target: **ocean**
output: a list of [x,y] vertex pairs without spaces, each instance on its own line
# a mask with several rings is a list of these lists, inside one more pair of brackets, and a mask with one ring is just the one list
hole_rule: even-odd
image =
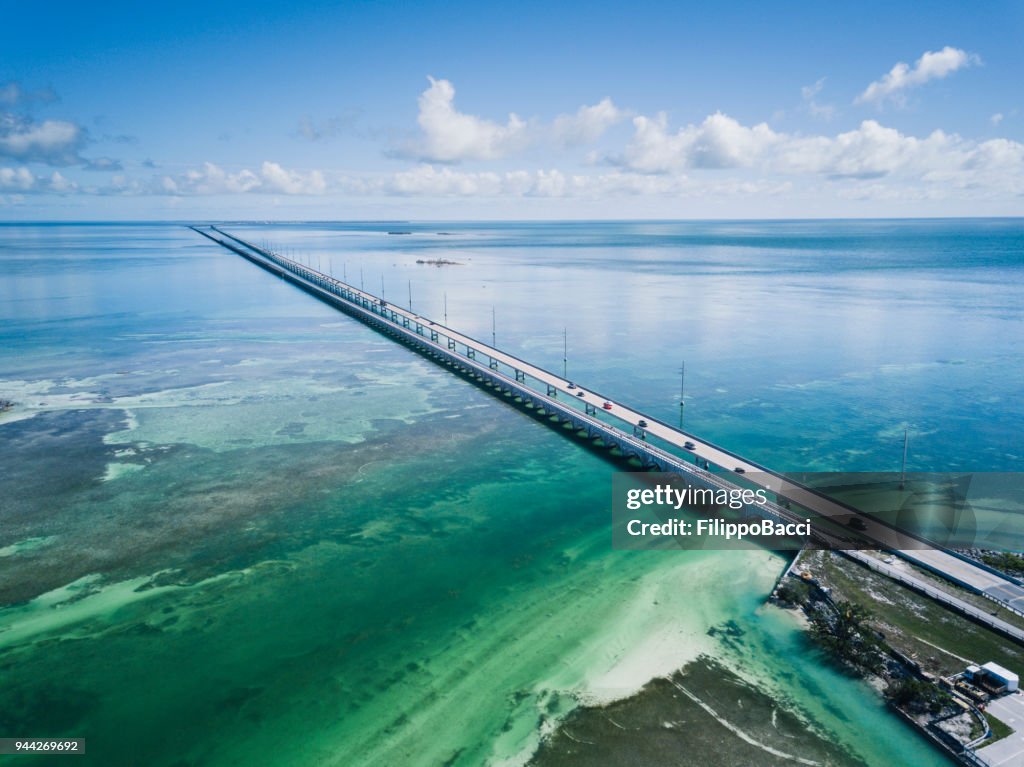
[[[88,765],[510,765],[526,763],[540,738],[578,703],[618,699],[700,656],[715,659],[864,765],[940,765],[947,760],[887,710],[874,690],[832,668],[788,615],[763,604],[786,560],[767,551],[611,551],[611,463],[176,223],[0,225],[0,397],[16,404],[0,417],[0,736],[86,737]],[[673,424],[680,420],[680,370],[685,362],[685,428],[775,469],[794,472],[900,470],[905,429],[909,430],[908,471],[1018,471],[1022,460],[1024,221],[1002,220],[472,223],[225,223],[225,230],[275,248],[451,326],[580,382]]]

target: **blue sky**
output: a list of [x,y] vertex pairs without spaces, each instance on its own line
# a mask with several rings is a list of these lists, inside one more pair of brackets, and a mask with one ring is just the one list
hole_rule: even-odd
[[592,3],[551,6],[541,3],[207,3],[5,4],[0,39],[0,219],[237,218],[630,218],[1007,215],[1024,214],[1023,10],[1012,3],[849,4],[821,3]]

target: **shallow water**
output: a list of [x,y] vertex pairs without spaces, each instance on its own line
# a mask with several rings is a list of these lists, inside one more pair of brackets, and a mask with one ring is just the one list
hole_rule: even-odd
[[[20,404],[0,421],[4,451],[0,575],[0,734],[86,736],[90,764],[512,764],[575,702],[619,697],[705,652],[754,681],[869,764],[946,763],[880,705],[873,693],[822,664],[792,622],[760,606],[784,562],[765,552],[611,552],[609,528],[610,463],[181,227],[164,225],[0,226],[0,395]],[[373,290],[412,305],[477,337],[496,340],[511,352],[560,370],[566,329],[570,376],[672,422],[678,418],[679,362],[686,359],[687,428],[776,468],[795,471],[895,469],[905,426],[911,427],[910,469],[1014,470],[1020,462],[1021,223],[1019,222],[400,225],[414,235],[388,236],[396,225],[233,226],[238,235],[281,244]],[[431,257],[460,262],[443,268],[415,263]],[[739,632],[707,631],[732,621]]]

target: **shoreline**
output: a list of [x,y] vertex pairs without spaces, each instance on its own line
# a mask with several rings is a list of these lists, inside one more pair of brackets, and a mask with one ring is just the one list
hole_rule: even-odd
[[[835,556],[835,552],[801,552],[798,558],[803,568],[799,575],[790,571],[788,588],[781,581],[768,599],[786,612],[802,615],[808,636],[822,628],[823,605],[854,611],[862,604],[871,604],[876,612],[867,613],[863,627],[878,636],[876,650],[885,661],[877,668],[866,668],[826,647],[834,662],[863,679],[896,718],[909,724],[925,741],[955,763],[972,767],[978,764],[973,755],[995,741],[988,740],[967,750],[967,744],[975,742],[978,734],[969,729],[957,737],[944,725],[960,716],[978,719],[981,726],[989,728],[983,706],[978,707],[955,692],[946,678],[973,662],[982,662],[980,654],[1001,647],[1014,658],[1007,663],[1016,668],[1024,658],[1024,649],[1006,646],[1001,635],[992,634],[988,646],[968,635],[972,632],[984,634],[987,628],[906,587],[869,569],[856,560]],[[923,655],[916,648],[938,651],[939,655]],[[958,640],[964,648],[948,645]],[[967,653],[974,654],[976,661],[966,658]]]

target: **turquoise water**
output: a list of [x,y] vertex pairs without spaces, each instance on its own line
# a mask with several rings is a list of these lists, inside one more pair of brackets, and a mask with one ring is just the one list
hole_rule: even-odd
[[[942,764],[942,758],[882,708],[872,692],[823,666],[794,625],[761,605],[783,562],[766,552],[611,552],[609,528],[611,464],[178,225],[0,225],[0,396],[18,404],[0,419],[5,468],[0,481],[0,735],[84,736],[94,764],[513,764],[527,755],[542,729],[576,701],[622,696],[704,651],[773,692],[866,764]],[[494,327],[499,345],[550,369],[560,370],[566,331],[569,376],[673,423],[678,417],[679,365],[686,359],[686,426],[707,438],[785,471],[897,469],[904,427],[911,430],[910,470],[1017,470],[1021,460],[1022,222],[994,220],[897,222],[227,225],[229,231],[288,250],[374,291],[416,308],[487,341]],[[742,646],[725,645],[706,631],[731,619],[747,633]],[[441,268],[415,262],[440,257],[459,263]]]

